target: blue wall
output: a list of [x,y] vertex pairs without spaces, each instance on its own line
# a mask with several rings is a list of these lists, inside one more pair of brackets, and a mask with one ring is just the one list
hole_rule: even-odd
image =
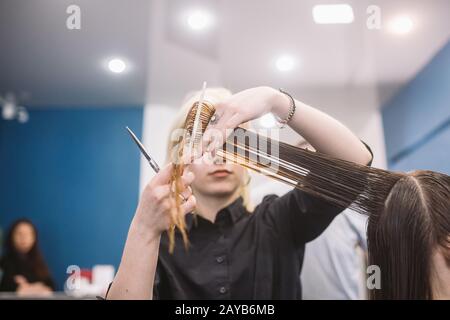
[[436,55],[424,69],[409,83],[385,106],[382,110],[389,168],[395,170],[408,171],[416,169],[428,169],[450,174],[450,42],[448,42]]
[[0,226],[5,230],[12,221],[20,217],[28,217],[35,222],[40,233],[41,246],[60,290],[66,276],[65,272],[68,265],[75,264],[87,269],[96,264],[111,264],[118,265],[129,225],[138,199],[139,185],[139,154],[125,130],[125,126],[130,126],[140,137],[142,124],[142,107],[124,107],[122,108],[55,108],[34,110],[30,112],[30,121],[24,125],[13,121],[0,121]]

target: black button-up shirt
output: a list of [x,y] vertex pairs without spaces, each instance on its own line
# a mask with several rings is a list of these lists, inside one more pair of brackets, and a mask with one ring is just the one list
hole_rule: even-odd
[[154,299],[301,299],[300,275],[304,254],[305,244],[319,235],[343,209],[295,189],[280,197],[273,195],[265,197],[260,205],[251,213],[246,210],[240,198],[227,207],[219,211],[214,224],[198,215],[196,225],[192,213],[186,216],[190,243],[189,250],[185,250],[180,233],[176,232],[176,245],[173,255],[168,252],[168,238],[165,232],[161,238],[160,250],[154,289]]

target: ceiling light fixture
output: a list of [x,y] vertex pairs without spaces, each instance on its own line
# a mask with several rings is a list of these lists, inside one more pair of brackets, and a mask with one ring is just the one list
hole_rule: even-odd
[[285,54],[285,55],[280,56],[276,61],[276,67],[279,71],[284,72],[290,71],[294,68],[295,64],[295,59],[290,55]]
[[1,115],[4,120],[12,120],[17,119],[19,123],[24,123],[28,122],[29,118],[29,114],[26,108],[17,104],[16,96],[12,93],[7,93],[4,98],[0,96],[0,101]]
[[125,71],[127,66],[123,60],[118,58],[112,58],[108,63],[108,67],[111,72],[116,73],[121,73]]
[[24,123],[28,122],[29,118],[29,116],[28,112],[25,107],[21,106],[17,107],[17,118],[18,122],[23,123]]
[[395,33],[396,34],[403,35],[409,33],[412,29],[414,24],[410,17],[409,17],[405,15],[403,16],[399,16],[392,20],[390,27],[391,32]]
[[2,116],[4,120],[11,120],[15,118],[17,111],[16,104],[15,106],[14,102],[9,101],[5,101],[2,108]]
[[187,23],[189,27],[193,30],[198,31],[203,30],[211,26],[213,21],[212,15],[208,12],[203,10],[195,10],[190,13],[187,18]]

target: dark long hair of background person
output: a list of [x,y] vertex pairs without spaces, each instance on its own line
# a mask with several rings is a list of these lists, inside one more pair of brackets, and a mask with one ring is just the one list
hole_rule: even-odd
[[[2,270],[2,276],[0,280],[0,291],[16,292],[17,286],[14,277],[20,275],[26,278],[28,282],[32,283],[37,282],[41,282],[54,290],[54,283],[39,247],[39,242],[38,231],[32,222],[28,219],[19,219],[10,227],[6,235],[4,255],[0,262],[0,266]],[[25,223],[31,226],[34,232],[35,240],[33,245],[30,250],[26,254],[18,252],[14,245],[13,237],[16,229],[21,223]]]

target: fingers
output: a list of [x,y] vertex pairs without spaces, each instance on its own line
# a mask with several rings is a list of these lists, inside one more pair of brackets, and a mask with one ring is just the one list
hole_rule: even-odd
[[181,191],[181,196],[184,201],[186,201],[192,194],[192,189],[188,186],[182,193]]
[[192,163],[195,159],[195,151],[193,154],[191,149],[190,151],[189,148],[185,147],[185,150],[183,150],[183,155],[181,159],[181,163],[185,164],[186,165]]
[[156,203],[160,203],[161,202],[170,196],[171,189],[169,185],[161,185],[163,186],[158,186],[154,188],[153,193],[153,199]]
[[184,191],[181,192],[181,196],[184,201],[186,201],[192,194],[193,193],[191,188],[189,187],[191,186],[187,186]]
[[209,153],[213,153],[217,150],[222,147],[228,137],[232,134],[233,130],[243,123],[249,120],[249,116],[244,112],[231,104],[221,103],[219,110],[226,110],[222,111],[222,115],[218,115],[219,118],[217,122],[211,125],[209,125],[204,135],[203,144],[203,150]]
[[193,181],[195,177],[193,173],[189,171],[186,170],[183,175],[181,179],[182,179],[183,187],[184,185],[185,189],[181,194],[184,200],[186,200],[190,197],[192,193],[192,188],[191,190],[190,185]]
[[189,186],[193,181],[195,177],[193,173],[191,171],[185,170],[181,178],[183,183],[185,187]]
[[159,171],[153,179],[152,178],[151,184],[154,186],[166,184],[168,183],[171,177],[173,169],[173,164],[171,163],[169,163]]
[[195,209],[196,205],[196,199],[194,195],[192,195],[182,204],[181,208],[183,212],[183,214],[186,214],[191,212]]
[[[170,196],[173,187],[169,183],[170,177],[169,173],[173,172],[169,164],[161,170],[153,179],[146,189],[147,198],[151,201],[156,203],[160,203],[164,200]],[[184,189],[181,195],[182,195],[183,199],[187,199],[191,196],[192,192],[190,185],[193,181],[195,177],[193,173],[189,171],[185,170],[181,178]]]
[[215,127],[216,133],[215,138],[211,140],[206,150],[208,153],[212,153],[214,157],[215,152],[222,147],[234,130],[236,128],[246,120],[245,116],[239,113],[236,113],[227,119],[225,124],[221,125],[221,127]]
[[20,286],[28,283],[27,279],[24,276],[18,275],[14,277],[14,280],[18,286]]
[[[226,136],[226,122],[235,114],[234,108],[227,106],[226,103],[220,103],[216,105],[215,117],[216,115],[217,119],[216,123],[210,123],[206,129],[203,136],[202,145],[202,150],[207,151],[209,146],[210,146],[213,139],[221,138],[219,140],[223,141]],[[214,146],[218,144],[217,141]]]
[[213,158],[214,156],[214,152],[220,148],[222,147],[225,142],[226,134],[227,136],[226,128],[218,128],[214,127],[205,132],[203,143],[203,155],[210,153]]
[[230,129],[234,129],[236,128],[243,123],[247,121],[246,116],[240,113],[235,113],[233,116],[228,119],[225,125],[226,128]]
[[182,177],[182,179],[183,183],[186,188],[182,194],[182,195],[185,200],[181,207],[182,210],[184,214],[188,213],[194,210],[194,209],[196,205],[196,200],[194,196],[192,194],[192,190],[189,185],[192,183],[195,177],[193,173],[189,171],[185,171],[185,172]]

